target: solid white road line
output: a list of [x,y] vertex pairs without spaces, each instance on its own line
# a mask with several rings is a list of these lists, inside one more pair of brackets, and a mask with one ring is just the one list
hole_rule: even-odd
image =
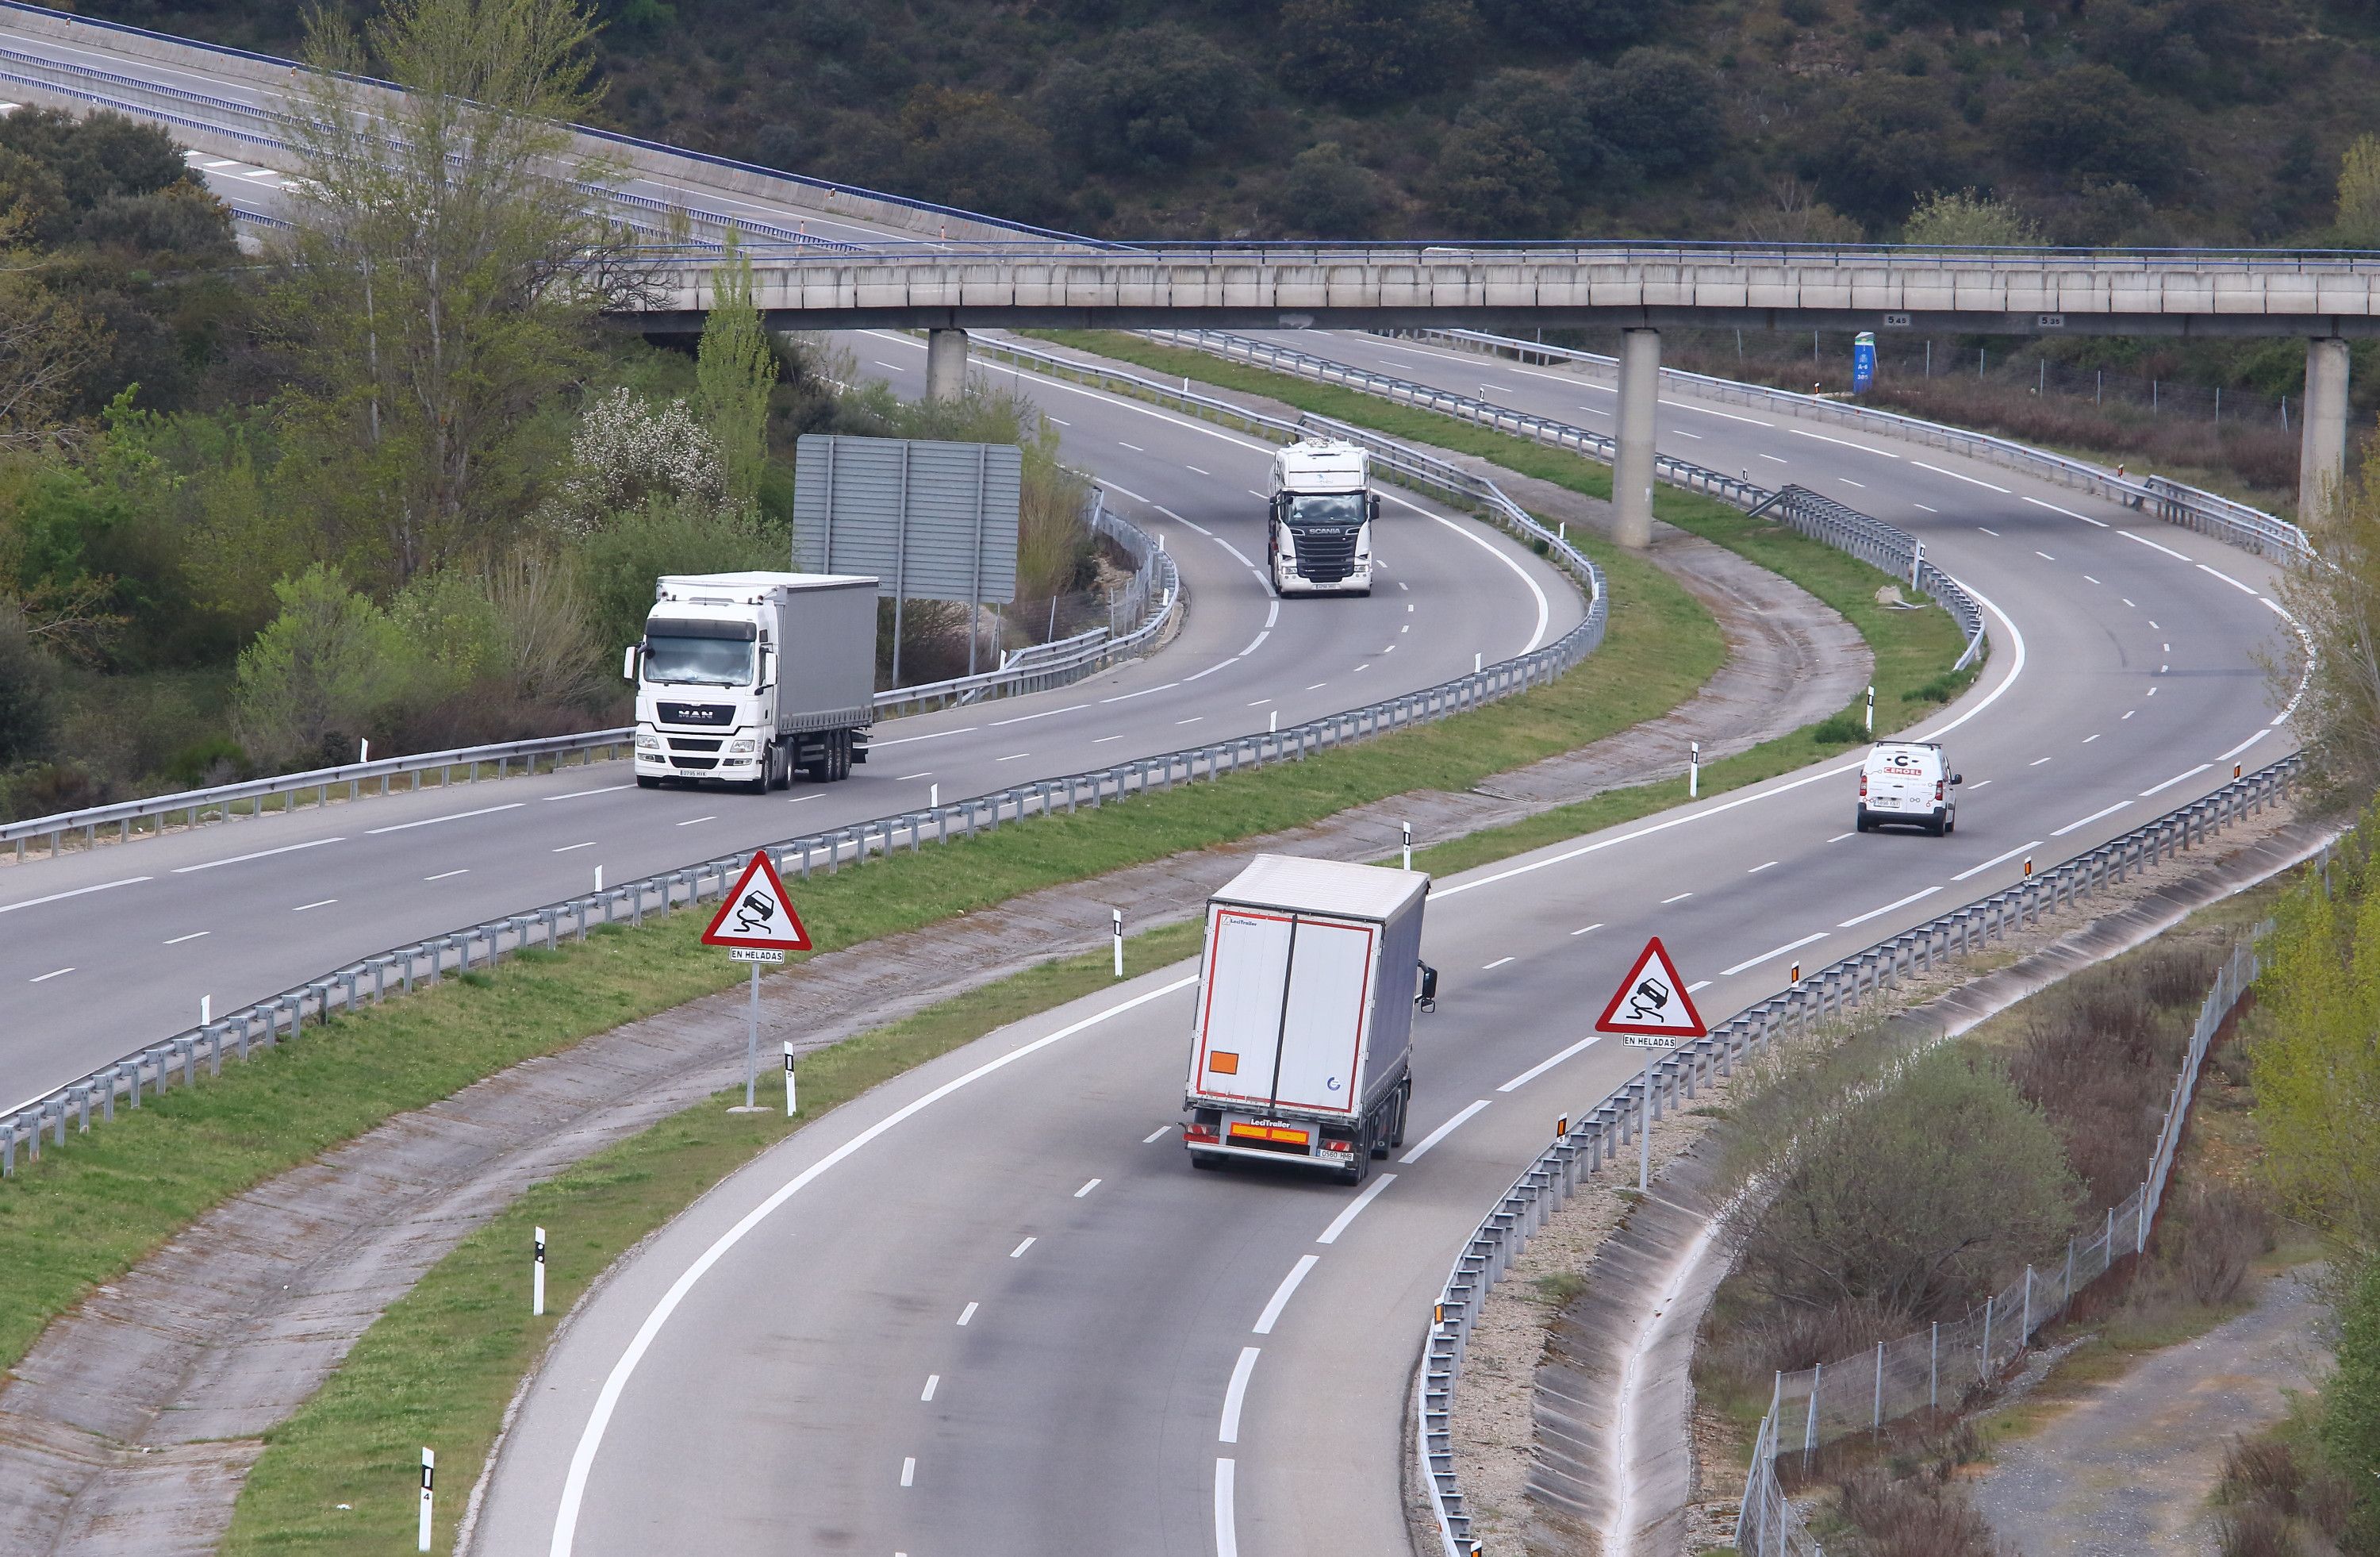
[[[749,1211],[692,1262],[651,1309],[605,1380],[570,1461],[552,1530],[549,1557],[572,1557],[578,1515],[595,1460],[619,1400],[640,1361],[672,1315],[709,1271],[778,1209],[817,1179],[882,1136],[954,1093],[1032,1054],[1116,1016],[1193,985],[1196,975],[1170,981],[1007,1052],[932,1089],[860,1132],[793,1177]],[[962,1325],[976,1312],[977,1304],[969,1303],[959,1320]]]
[[1135,692],[1098,699],[1103,705],[1129,700],[1172,688],[1179,685],[1179,682],[1170,682]]
[[1246,567],[1254,568],[1253,562],[1230,542],[1219,535],[1212,538],[1237,561]]
[[2270,734],[2270,727],[2260,729],[2239,745],[2220,755],[2217,760],[2229,760],[2237,757]]
[[508,803],[403,823],[383,826],[366,830],[367,834],[376,835],[486,815],[522,808],[527,802],[516,801]]
[[1494,544],[1453,520],[1433,513],[1391,493],[1383,493],[1390,500],[1415,512],[1426,514],[1449,529],[1469,541],[1498,559],[1519,578],[1532,593],[1537,611],[1537,618],[1533,633],[1519,651],[1524,654],[1533,651],[1544,640],[1549,623],[1550,605],[1545,591],[1521,564]]
[[1253,1329],[1254,1334],[1269,1334],[1293,1295],[1307,1274],[1319,1261],[1319,1256],[1308,1254],[1301,1256],[1291,1271],[1286,1274],[1267,1304]]
[[1360,1213],[1399,1176],[1391,1173],[1384,1173],[1379,1175],[1336,1216],[1315,1242],[1325,1245],[1333,1244]]
[[1490,1100],[1476,1100],[1443,1124],[1400,1159],[1402,1164],[1410,1165],[1417,1162],[1432,1149],[1476,1113],[1489,1105]]
[[2199,569],[2244,592],[2256,596],[2259,592],[2249,585],[2204,563],[2197,565]]
[[1970,878],[2040,845],[2042,841],[2036,840],[2009,850],[1955,875],[1950,879],[1954,882],[1962,882]]
[[880,750],[891,747],[910,744],[965,733],[971,733],[979,727],[966,726],[891,740],[870,740],[870,750]]
[[1938,884],[1904,896],[1882,906],[1842,922],[1838,926],[1841,929],[1850,929],[1916,902],[1941,890]]
[[552,802],[618,792],[634,787],[634,785],[615,785],[573,792],[541,797],[544,802]]
[[2158,543],[2131,530],[2119,530],[2118,534],[2149,547],[2175,559],[2187,563],[2192,561],[2185,554]]
[[1219,1442],[1236,1443],[1241,1415],[1248,1382],[1255,1364],[1260,1354],[1260,1347],[1244,1345],[1234,1368],[1226,1392],[1219,1429]]
[[979,1308],[979,1304],[975,1301],[970,1301],[965,1306],[956,1321],[957,1326],[965,1327]]
[[2209,770],[2213,763],[2202,763],[2187,771],[2141,792],[2139,797],[2143,798],[2152,797],[2163,790]]
[[2051,833],[2051,837],[2061,837],[2093,822],[2113,814],[2131,804],[2129,799],[2105,808],[2075,821],[2055,830]]
[[1235,658],[1242,658],[1253,653],[1269,639],[1270,629],[1269,627],[1259,631],[1253,640]]
[[0,906],[0,914],[112,889],[125,885],[148,882],[154,879],[149,876],[140,876],[45,895]]
[[1823,442],[1897,460],[1900,456],[1856,442],[1828,436],[1797,429],[1787,429],[1794,435]]
[[988,727],[1000,727],[1079,711],[1089,708],[1089,703],[1064,706],[1063,707],[992,722]]
[[1575,1042],[1520,1074],[1497,1089],[1500,1093],[1511,1093],[1572,1057],[1599,1042],[1604,1035],[1597,1033]]
[[251,853],[176,869],[172,873],[188,873],[218,867],[241,863],[346,841],[345,837],[329,837]]
[[1827,938],[1828,932],[1815,932],[1721,970],[1721,977],[1732,976],[1786,954]]
[[1235,1528],[1233,1482],[1234,1460],[1220,1457],[1216,1461],[1214,1512],[1217,1557],[1238,1557]]

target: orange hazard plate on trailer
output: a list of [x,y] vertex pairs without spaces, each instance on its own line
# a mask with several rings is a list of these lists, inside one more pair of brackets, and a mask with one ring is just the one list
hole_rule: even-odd
[[1300,1129],[1234,1123],[1229,1127],[1228,1134],[1231,1137],[1261,1140],[1303,1146],[1310,1144],[1310,1132]]

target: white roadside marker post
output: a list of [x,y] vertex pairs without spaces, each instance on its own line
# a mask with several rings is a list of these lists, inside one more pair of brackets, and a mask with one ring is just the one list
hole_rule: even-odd
[[1412,833],[1410,821],[1401,821],[1402,845],[1402,869],[1411,870],[1412,841]]
[[1123,977],[1123,923],[1121,909],[1111,909],[1112,922],[1113,975],[1119,980]]
[[1873,735],[1874,727],[1875,687],[1870,683],[1865,693],[1864,728],[1867,734]]
[[603,867],[599,864],[594,869],[594,891],[599,894],[603,890]]
[[1699,741],[1690,741],[1689,799],[1698,798],[1699,763]]
[[200,1003],[201,1008],[201,1016],[200,1026],[205,1027],[211,1023],[211,994],[202,994]]
[[537,1225],[534,1229],[534,1242],[532,1284],[532,1317],[542,1317],[545,1311],[545,1297],[547,1250],[546,1229]]
[[1278,732],[1278,716],[1279,711],[1276,709],[1269,712],[1268,734],[1273,734]]
[[1923,541],[1919,541],[1914,543],[1911,573],[1911,587],[1913,592],[1921,590],[1922,568],[1924,565]]
[[1482,652],[1475,651],[1475,675],[1482,671],[1483,658]]
[[435,1459],[433,1451],[426,1445],[421,1451],[417,1551],[426,1552],[431,1550],[433,1481]]
[[369,763],[369,738],[359,739],[359,748],[358,763]]
[[783,1061],[785,1082],[785,1110],[787,1118],[795,1116],[796,1110],[796,1089],[794,1045],[788,1040],[783,1044]]
[[937,781],[929,785],[929,809],[939,809],[939,785]]

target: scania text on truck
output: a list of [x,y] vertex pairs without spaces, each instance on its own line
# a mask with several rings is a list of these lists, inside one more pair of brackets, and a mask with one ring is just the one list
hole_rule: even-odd
[[1211,1170],[1232,1159],[1328,1169],[1350,1185],[1364,1182],[1371,1162],[1403,1144],[1412,1089],[1411,1037],[1415,1010],[1434,1005],[1436,975],[1418,959],[1429,876],[1420,871],[1268,855],[1258,858],[1209,900],[1186,1090],[1184,1138],[1194,1165]]
[[844,779],[867,757],[866,732],[873,718],[878,580],[872,577],[750,572],[661,578],[641,642],[627,649],[623,674],[636,685],[635,772],[639,787],[714,780],[759,793],[789,785],[796,770],[818,783]]
[[1272,586],[1281,595],[1324,592],[1371,593],[1374,530],[1380,501],[1369,489],[1369,451],[1352,443],[1306,439],[1276,452],[1271,476],[1268,548]]

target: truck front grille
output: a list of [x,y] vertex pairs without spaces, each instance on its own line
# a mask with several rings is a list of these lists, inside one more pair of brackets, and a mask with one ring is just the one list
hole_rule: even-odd
[[1357,530],[1350,529],[1295,529],[1292,530],[1298,573],[1311,582],[1335,583],[1353,574]]
[[720,750],[723,743],[720,738],[682,737],[674,736],[669,738],[670,749],[680,752],[714,753]]
[[718,759],[680,756],[672,757],[673,765],[680,769],[691,771],[707,771],[715,769],[718,765]]

